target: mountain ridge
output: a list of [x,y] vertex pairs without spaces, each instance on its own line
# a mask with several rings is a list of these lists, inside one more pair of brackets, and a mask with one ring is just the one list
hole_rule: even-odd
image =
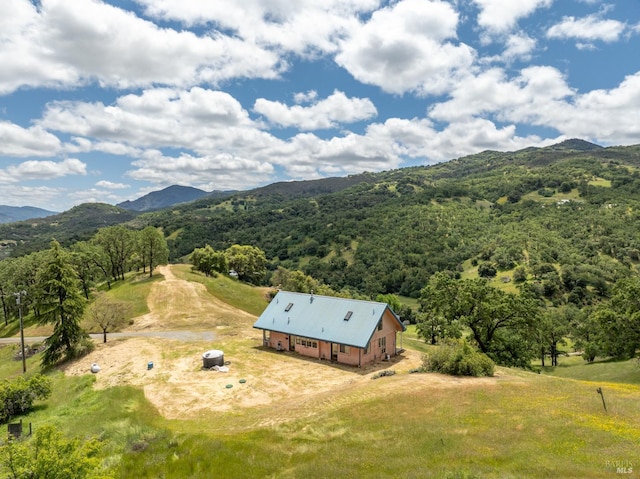
[[116,204],[116,206],[125,209],[138,212],[143,212],[161,209],[178,204],[190,202],[212,194],[203,190],[188,186],[176,185],[172,185],[161,190],[151,192],[141,197],[134,200],[129,200]]
[[31,219],[36,218],[41,218],[57,214],[58,213],[40,208],[29,206],[22,206],[18,207],[5,205],[0,205],[0,223],[9,223]]

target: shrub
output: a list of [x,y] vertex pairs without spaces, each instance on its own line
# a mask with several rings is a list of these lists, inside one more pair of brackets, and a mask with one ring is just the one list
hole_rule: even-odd
[[91,338],[87,336],[82,338],[79,342],[75,344],[72,351],[68,355],[70,359],[78,359],[87,355],[92,352],[95,348],[95,344]]
[[48,377],[41,375],[36,375],[27,380],[23,377],[19,377],[11,381],[7,380],[0,384],[0,422],[4,423],[9,421],[13,417],[28,411],[32,408],[33,402],[37,399],[45,399],[49,397],[51,393],[51,381]]
[[376,379],[382,377],[391,376],[395,375],[395,370],[384,370],[375,374],[370,378],[372,379]]
[[523,266],[519,266],[514,270],[513,274],[513,278],[514,282],[521,283],[527,280],[527,272],[525,267]]
[[496,268],[491,264],[489,263],[483,263],[478,266],[478,273],[480,277],[491,278],[496,276],[497,272]]
[[495,364],[488,356],[472,348],[466,341],[446,344],[431,352],[426,355],[423,362],[424,369],[428,371],[458,376],[493,376]]
[[36,431],[34,438],[30,441],[20,441],[12,440],[0,445],[0,464],[5,472],[11,472],[7,477],[16,478],[72,478],[77,479],[100,478],[107,479],[113,477],[110,473],[102,468],[102,462],[99,454],[101,445],[98,440],[94,438],[86,440],[65,438],[55,427],[45,424]]

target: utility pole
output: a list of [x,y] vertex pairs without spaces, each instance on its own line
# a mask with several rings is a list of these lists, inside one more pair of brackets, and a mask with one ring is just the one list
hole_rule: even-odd
[[26,359],[25,352],[24,331],[23,326],[22,305],[21,298],[26,295],[26,290],[21,291],[14,294],[19,311],[20,334],[21,344],[21,352],[23,367],[23,374],[26,373]]

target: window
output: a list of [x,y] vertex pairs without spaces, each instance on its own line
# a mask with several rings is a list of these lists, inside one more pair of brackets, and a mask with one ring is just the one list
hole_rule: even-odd
[[367,345],[365,352],[365,354],[370,354],[371,350],[371,344],[370,341]]
[[353,312],[352,311],[348,311],[344,318],[344,321],[349,321],[349,320],[352,316]]
[[285,309],[285,313],[286,312],[290,311],[293,306],[293,303],[288,303],[288,304]]
[[378,339],[378,346],[381,352],[384,353],[386,352],[386,337],[382,337]]
[[382,329],[382,319],[381,319],[378,324],[377,329],[379,331],[383,330]]
[[297,338],[296,342],[304,347],[313,348],[317,348],[317,341],[312,340],[307,338]]
[[349,354],[350,354],[350,347],[346,345],[341,344],[339,349],[340,351],[340,353]]

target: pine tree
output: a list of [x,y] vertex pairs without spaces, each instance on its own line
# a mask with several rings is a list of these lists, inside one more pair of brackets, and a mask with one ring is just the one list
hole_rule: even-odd
[[84,299],[77,275],[72,265],[70,254],[64,250],[58,242],[53,240],[51,244],[49,260],[39,273],[38,282],[42,295],[40,299],[43,309],[40,323],[45,324],[53,324],[53,333],[44,341],[46,348],[42,357],[42,366],[54,365],[64,357],[68,359],[76,354],[77,347],[87,336],[86,332],[81,328],[80,323],[86,303]]

